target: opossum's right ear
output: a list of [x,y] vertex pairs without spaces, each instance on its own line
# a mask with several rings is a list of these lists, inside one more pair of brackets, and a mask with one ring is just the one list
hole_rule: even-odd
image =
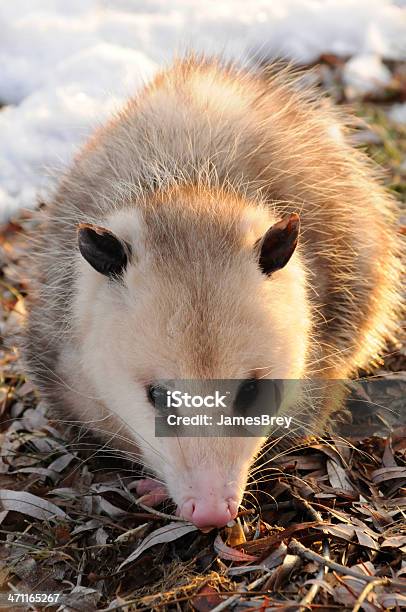
[[78,225],[78,243],[79,251],[87,262],[98,272],[109,277],[118,277],[124,272],[131,254],[131,247],[125,242],[120,239],[112,232],[108,229],[91,224],[87,224],[83,223]]
[[292,213],[270,227],[263,237],[257,241],[256,245],[259,267],[264,274],[269,275],[285,266],[288,262],[293,254],[297,244],[300,224],[299,215],[295,213]]

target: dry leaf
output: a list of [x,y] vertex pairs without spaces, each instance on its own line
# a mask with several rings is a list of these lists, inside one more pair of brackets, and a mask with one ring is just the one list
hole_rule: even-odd
[[199,612],[209,612],[216,606],[222,603],[224,600],[219,594],[213,587],[209,585],[204,585],[198,592],[196,596],[192,598],[191,602],[193,609]]
[[214,549],[221,559],[234,561],[239,562],[250,562],[257,561],[257,557],[247,554],[242,551],[237,550],[226,545],[222,540],[220,535],[217,536],[214,542]]
[[389,547],[398,549],[405,553],[406,553],[406,535],[397,535],[399,536],[394,536],[387,538],[382,542],[381,547],[382,548],[387,548]]
[[144,551],[155,545],[170,542],[178,539],[191,532],[196,531],[198,528],[194,525],[190,523],[172,522],[165,526],[156,530],[147,536],[143,541],[119,567],[120,571],[124,566],[138,558]]
[[66,606],[62,609],[68,611],[93,612],[96,610],[97,604],[102,595],[98,590],[82,586],[75,586],[69,594],[64,594],[59,598],[58,603]]
[[355,529],[353,525],[348,524],[335,524],[333,525],[327,524],[320,526],[315,526],[315,530],[316,529],[323,531],[323,533],[331,535],[350,542],[352,541],[355,535]]
[[15,491],[6,489],[2,489],[0,492],[0,505],[2,510],[6,510],[18,512],[42,520],[49,520],[56,517],[68,519],[67,514],[54,504],[25,491]]
[[332,487],[343,491],[347,491],[354,492],[354,487],[349,478],[345,470],[339,465],[331,460],[327,460],[327,471],[329,476],[329,480]]
[[300,566],[301,560],[299,556],[295,555],[287,554],[284,559],[282,564],[275,570],[264,585],[264,590],[270,590],[275,591],[279,590],[282,585],[288,580],[292,573],[296,568]]
[[232,527],[226,527],[227,539],[227,544],[231,547],[237,546],[246,543],[246,538],[242,527],[241,522],[238,518],[234,523]]
[[372,478],[375,483],[379,483],[394,479],[406,479],[406,467],[399,466],[395,467],[386,467],[376,470],[371,474]]
[[377,596],[377,600],[385,609],[390,609],[394,608],[401,609],[406,609],[406,595],[398,593],[385,593]]

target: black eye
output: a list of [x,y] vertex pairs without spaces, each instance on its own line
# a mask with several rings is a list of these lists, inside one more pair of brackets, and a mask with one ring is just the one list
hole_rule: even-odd
[[155,408],[166,408],[167,393],[167,389],[162,386],[158,385],[150,385],[146,388],[148,400]]
[[243,413],[252,406],[258,397],[259,391],[259,387],[258,382],[255,378],[244,381],[240,386],[235,400],[235,410],[238,412]]

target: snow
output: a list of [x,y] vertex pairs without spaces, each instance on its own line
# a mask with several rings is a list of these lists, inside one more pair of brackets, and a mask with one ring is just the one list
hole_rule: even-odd
[[346,87],[347,97],[352,98],[363,95],[376,93],[380,91],[390,83],[392,76],[390,71],[384,64],[379,56],[372,54],[359,54],[351,58],[344,67],[343,72],[343,80]]
[[[392,121],[406,125],[406,102],[403,103],[395,104],[392,107],[391,111],[389,112],[389,116]],[[405,163],[406,165],[406,161],[405,159]]]
[[269,58],[281,56],[303,63],[315,60],[322,52],[354,57],[345,68],[348,86],[365,91],[387,81],[388,76],[381,57],[397,59],[406,57],[406,10],[404,1],[374,0],[231,0],[113,0],[3,0],[0,5],[0,102],[9,106],[0,111],[0,218],[5,218],[20,206],[33,206],[38,197],[47,197],[61,171],[90,132],[122,105],[127,97],[134,94],[161,66],[188,49],[221,54],[244,62],[257,55]]

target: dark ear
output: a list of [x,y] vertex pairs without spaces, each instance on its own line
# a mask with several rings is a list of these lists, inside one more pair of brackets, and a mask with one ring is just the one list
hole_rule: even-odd
[[80,252],[86,261],[98,272],[109,277],[116,277],[121,275],[126,267],[131,253],[131,249],[129,245],[117,237],[109,230],[105,228],[90,224],[80,224],[78,227],[78,244]]
[[270,275],[275,271],[282,268],[287,264],[293,253],[296,247],[298,238],[300,223],[298,214],[292,213],[270,227],[263,237],[257,241],[256,246],[259,258],[258,260],[259,266],[263,273]]

